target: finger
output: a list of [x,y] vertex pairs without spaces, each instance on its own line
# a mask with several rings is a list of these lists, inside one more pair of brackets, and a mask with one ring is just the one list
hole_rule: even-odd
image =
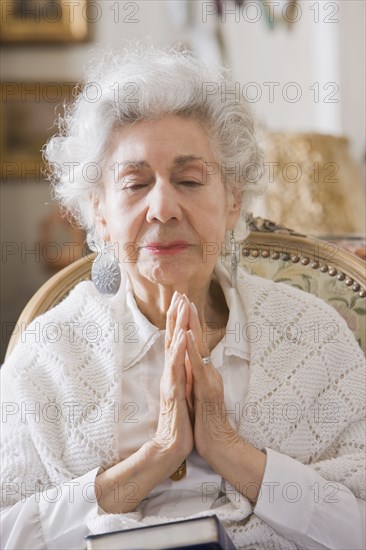
[[190,395],[192,392],[193,379],[191,373],[187,378],[187,372],[185,364],[185,361],[187,353],[187,337],[185,331],[181,329],[178,334],[170,363],[171,367],[170,366],[172,382],[180,386],[181,390],[178,392],[182,399],[186,399],[188,403],[191,403]]
[[170,348],[174,332],[176,321],[177,310],[181,297],[180,292],[179,294],[176,290],[173,295],[172,300],[167,312],[166,328],[165,343],[165,350]]
[[168,359],[165,363],[163,376],[164,382],[165,392],[172,396],[177,393],[176,392],[177,387],[179,387],[179,395],[181,399],[186,398],[185,391],[186,378],[185,367],[186,343],[186,336],[184,331],[182,329],[177,336],[175,346],[171,348],[171,352]]
[[192,392],[193,382],[192,369],[190,361],[187,353],[186,351],[185,359],[186,379],[186,389],[187,399],[190,404],[192,401]]
[[[188,410],[189,415],[192,426],[194,426],[194,404],[193,385],[193,381],[192,370],[190,362],[187,351],[186,352],[185,359],[186,381],[186,398]],[[186,332],[187,339],[188,337]]]
[[187,352],[191,368],[192,377],[193,381],[198,379],[202,380],[202,376],[205,380],[206,379],[210,369],[210,365],[205,365],[202,360],[202,357],[197,348],[194,336],[192,330],[188,330],[187,333]]
[[213,403],[217,406],[222,406],[219,404],[224,403],[224,387],[222,378],[215,368],[212,363],[204,364],[193,339],[191,331],[187,331],[187,353],[191,367],[193,382],[193,398],[195,410],[196,412],[196,406],[200,403]]
[[170,305],[168,309],[168,312],[171,313],[175,308],[181,297],[181,294],[177,291],[175,291],[172,297]]
[[175,342],[174,346],[172,345],[171,349],[172,353],[171,354],[171,358],[169,364],[173,367],[178,365],[183,367],[185,363],[186,347],[186,337],[185,332],[181,329],[178,333]]
[[171,346],[173,346],[175,342],[180,329],[187,330],[189,322],[189,307],[187,299],[182,296],[178,306],[175,325],[172,339]]
[[189,326],[193,333],[196,344],[198,351],[201,356],[205,356],[209,355],[209,350],[207,345],[204,341],[202,329],[197,310],[193,302],[190,302],[190,313]]

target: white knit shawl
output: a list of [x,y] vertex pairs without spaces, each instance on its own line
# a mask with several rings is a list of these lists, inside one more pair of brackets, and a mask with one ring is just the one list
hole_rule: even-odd
[[[275,283],[239,269],[237,287],[247,314],[246,334],[250,340],[250,382],[246,402],[258,406],[252,414],[262,414],[256,421],[249,421],[246,415],[240,416],[239,435],[258,448],[268,447],[292,457],[315,470],[327,480],[344,484],[359,498],[365,499],[365,362],[363,353],[345,322],[335,310],[318,298],[282,283]],[[2,426],[2,481],[15,482],[20,491],[2,503],[9,506],[20,500],[22,492],[52,482],[60,484],[85,474],[100,465],[105,470],[118,462],[118,425],[114,420],[115,404],[119,402],[123,391],[123,373],[120,367],[126,343],[110,328],[123,321],[123,314],[110,307],[109,299],[100,295],[91,282],[80,282],[60,304],[31,323],[25,336],[2,367],[2,400],[28,410],[38,408],[39,415],[27,415],[25,422],[21,414],[8,415]],[[297,546],[254,515],[247,499],[227,486],[229,503],[214,511],[223,521],[238,548],[292,549]],[[138,507],[134,512],[122,515],[94,515],[87,525],[92,533],[172,520],[164,517],[143,518]],[[299,411],[294,422],[290,422],[284,411],[289,405]],[[63,413],[57,421],[51,423],[49,418],[56,418],[51,403],[56,403]],[[98,419],[90,406],[90,402],[98,405]]]

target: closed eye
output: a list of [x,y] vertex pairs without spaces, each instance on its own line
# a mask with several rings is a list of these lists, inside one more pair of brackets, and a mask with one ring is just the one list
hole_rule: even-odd
[[202,185],[201,183],[194,181],[182,181],[178,183],[189,187],[193,187]]
[[[149,186],[149,183],[142,183],[138,184],[133,184],[125,187],[122,189],[129,191],[138,191]],[[186,180],[182,181],[178,181],[177,183],[178,185],[182,185],[188,187],[194,187],[201,186],[202,184],[196,181]]]
[[122,188],[125,190],[137,191],[148,186],[148,184],[135,184]]

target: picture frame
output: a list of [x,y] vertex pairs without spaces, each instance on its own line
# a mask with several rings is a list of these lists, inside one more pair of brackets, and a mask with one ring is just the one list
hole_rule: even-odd
[[88,0],[78,0],[71,2],[67,0],[0,0],[1,15],[0,34],[2,43],[10,44],[29,43],[68,43],[83,42],[89,40],[88,7]]
[[63,103],[73,100],[77,93],[76,82],[3,82],[0,87],[1,110],[2,114],[0,122],[0,148],[1,160],[0,165],[1,181],[4,183],[12,181],[29,182],[39,182],[43,180],[42,171],[45,167],[42,157],[41,149],[50,137],[59,131],[55,124],[58,114],[63,114]]

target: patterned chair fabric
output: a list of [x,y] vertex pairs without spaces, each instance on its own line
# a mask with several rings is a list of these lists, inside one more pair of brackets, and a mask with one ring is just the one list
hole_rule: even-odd
[[[261,218],[251,218],[250,225],[252,231],[241,247],[240,265],[250,273],[279,282],[289,284],[319,297],[335,308],[344,319],[361,347],[366,354],[366,262],[354,255],[340,248],[336,244],[326,242],[300,234]],[[333,329],[328,326],[329,336]]]

